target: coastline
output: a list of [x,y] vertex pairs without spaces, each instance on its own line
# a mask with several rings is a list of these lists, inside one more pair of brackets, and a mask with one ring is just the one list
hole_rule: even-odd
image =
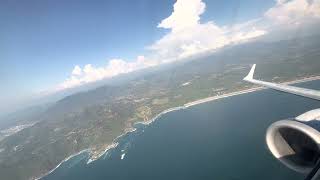
[[[118,140],[129,133],[138,130],[134,127],[134,125],[139,124],[142,124],[146,126],[150,125],[152,123],[163,115],[168,113],[182,109],[184,109],[197,105],[209,102],[220,99],[248,93],[253,92],[259,91],[267,88],[260,86],[256,86],[258,87],[252,87],[247,89],[239,90],[233,92],[229,92],[221,95],[207,97],[186,103],[183,105],[174,107],[164,110],[149,120],[147,121],[142,121],[134,123],[134,124],[133,127],[127,128],[125,129],[123,133],[116,137],[111,143],[107,145],[107,148],[96,156],[93,156],[92,149],[92,148],[85,149],[80,151],[80,152],[73,154],[66,158],[62,161],[54,168],[46,173],[36,178],[32,178],[35,180],[39,180],[48,175],[58,168],[61,164],[78,155],[84,152],[88,152],[89,154],[89,158],[87,162],[87,164],[89,164],[100,158],[106,153],[110,150],[115,148],[119,145]],[[317,80],[320,80],[320,75],[318,76],[311,76],[298,79],[289,81],[281,82],[276,82],[280,84],[285,84],[287,85],[306,82]]]
[[73,154],[66,158],[62,161],[54,168],[46,173],[42,175],[39,176],[41,177],[37,177],[33,179],[35,180],[39,180],[44,177],[48,175],[54,171],[59,167],[65,162],[72,158],[85,152],[88,152],[89,154],[90,150],[91,149],[83,149],[85,150],[81,150],[80,152]]
[[[109,150],[114,148],[118,146],[119,143],[114,140],[112,144],[108,145],[107,146],[105,150],[103,152],[99,153],[97,157],[95,157],[91,156],[90,151],[89,154],[89,159],[87,160],[87,164],[89,164],[94,161],[98,159],[102,156]],[[128,133],[127,131],[126,133]]]
[[[197,100],[184,104],[184,107],[187,108],[196,105],[220,99],[233,96],[238,95],[244,94],[261,90],[266,89],[268,89],[267,88],[260,86],[256,87],[237,91],[223,94],[222,95],[214,96],[209,97]],[[279,82],[279,84],[283,84],[288,85],[293,84],[306,82],[316,80],[320,80],[320,76],[310,76],[312,77],[308,77],[294,80],[291,81]]]

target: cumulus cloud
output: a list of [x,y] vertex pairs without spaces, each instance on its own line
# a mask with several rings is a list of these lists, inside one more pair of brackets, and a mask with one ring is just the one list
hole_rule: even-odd
[[319,33],[318,29],[320,28],[320,0],[278,0],[275,5],[275,6],[271,8],[265,12],[263,18],[267,31],[271,32],[271,35],[267,37],[272,40],[279,39],[294,38],[297,36],[309,36],[313,34],[317,34]]
[[182,0],[178,0],[174,5],[174,9],[171,15],[162,21],[157,27],[169,29],[171,31],[148,48],[152,50],[162,59],[174,60],[192,55],[209,50],[212,50],[220,48],[231,43],[237,43],[261,36],[267,33],[265,30],[252,26],[252,21],[245,23],[222,27],[211,21],[204,23],[200,23],[200,17],[205,11],[206,5],[200,0],[190,0],[186,1]]
[[56,90],[61,90],[70,88],[78,86],[83,84],[92,82],[103,79],[104,78],[112,77],[120,74],[127,73],[137,70],[157,65],[154,61],[147,60],[144,56],[139,56],[132,62],[128,62],[124,60],[120,59],[111,59],[105,67],[94,67],[93,65],[89,64],[85,65],[82,69],[80,66],[76,65],[73,70],[72,73],[71,77],[67,79],[62,83],[60,84]]
[[205,22],[200,21],[202,15],[206,9],[205,3],[201,0],[177,0],[174,5],[173,12],[159,23],[157,27],[170,30],[164,36],[146,48],[148,52],[149,56],[139,56],[134,60],[129,62],[122,59],[111,59],[105,67],[95,67],[91,64],[87,64],[82,68],[76,65],[72,71],[70,78],[66,79],[63,83],[59,85],[58,90],[75,87],[87,83],[110,77],[169,62],[183,59],[190,56],[204,52],[218,49],[230,44],[234,44],[241,43],[272,34],[276,31],[286,32],[295,27],[307,24],[311,24],[319,21],[320,17],[320,0],[276,0],[274,6],[262,14],[260,18],[237,24],[226,26],[220,26],[213,21]]
[[311,20],[320,18],[320,1],[318,0],[293,0],[289,1],[283,0],[278,0],[276,6],[273,7],[268,10],[265,14],[265,16],[273,21],[273,22],[287,25],[290,24],[300,24],[306,21],[310,21]]
[[161,21],[161,23],[157,27],[171,29],[176,32],[184,29],[196,26],[199,24],[200,16],[205,10],[206,5],[200,0],[190,0],[184,1],[178,0],[174,5],[174,9],[171,15],[167,18]]
[[76,65],[73,70],[72,73],[72,75],[81,75],[82,71],[80,67],[77,65]]

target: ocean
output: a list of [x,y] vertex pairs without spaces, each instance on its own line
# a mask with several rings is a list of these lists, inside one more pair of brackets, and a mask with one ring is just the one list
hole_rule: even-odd
[[[269,180],[285,179],[296,180],[301,180],[304,176],[287,168],[272,156],[265,143],[265,134],[269,125],[276,121],[297,116],[309,110],[320,108],[320,102],[318,101],[283,93],[267,89],[220,99],[165,114],[149,125],[137,124],[137,131],[128,134],[119,139],[119,145],[115,148],[110,150],[99,159],[89,164],[86,163],[88,159],[86,152],[76,156],[63,163],[55,171],[41,179],[48,180],[136,180],[207,180],[246,180],[250,179]],[[320,89],[320,81],[313,81],[298,84],[298,86]]]

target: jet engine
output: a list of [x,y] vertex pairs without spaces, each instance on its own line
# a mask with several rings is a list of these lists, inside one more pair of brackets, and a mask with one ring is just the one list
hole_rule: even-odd
[[274,156],[279,160],[285,165],[290,168],[298,172],[304,173],[308,173],[314,168],[317,163],[320,156],[320,109],[316,109],[305,113],[293,119],[285,120],[278,121],[270,125],[267,131],[266,140],[268,147]]

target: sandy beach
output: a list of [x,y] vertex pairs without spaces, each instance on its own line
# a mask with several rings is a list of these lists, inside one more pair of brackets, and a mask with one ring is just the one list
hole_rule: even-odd
[[[254,87],[252,88],[246,89],[223,94],[222,95],[214,96],[209,97],[189,102],[181,106],[173,107],[165,110],[155,116],[148,121],[144,121],[135,123],[136,124],[142,124],[147,126],[163,115],[170,112],[188,108],[196,105],[220,99],[234,96],[244,94],[261,90],[267,88],[261,87]],[[117,147],[119,138],[120,138],[128,134],[128,133],[136,131],[136,128],[131,127],[124,130],[124,133],[115,138],[112,143],[108,145],[106,149],[97,156],[95,157],[90,157],[86,164],[88,164],[100,158],[101,157],[111,149],[112,149]],[[33,178],[36,180],[40,179],[43,177],[48,175],[58,168],[61,164],[65,162],[71,158],[80,154],[86,151],[90,154],[93,154],[89,152],[93,151],[90,149],[86,149],[79,152],[68,157],[61,162],[53,169],[37,178]],[[308,77],[295,80],[292,81],[280,82],[280,84],[293,84],[311,81],[316,80],[320,80],[320,76],[310,76],[312,77]]]

